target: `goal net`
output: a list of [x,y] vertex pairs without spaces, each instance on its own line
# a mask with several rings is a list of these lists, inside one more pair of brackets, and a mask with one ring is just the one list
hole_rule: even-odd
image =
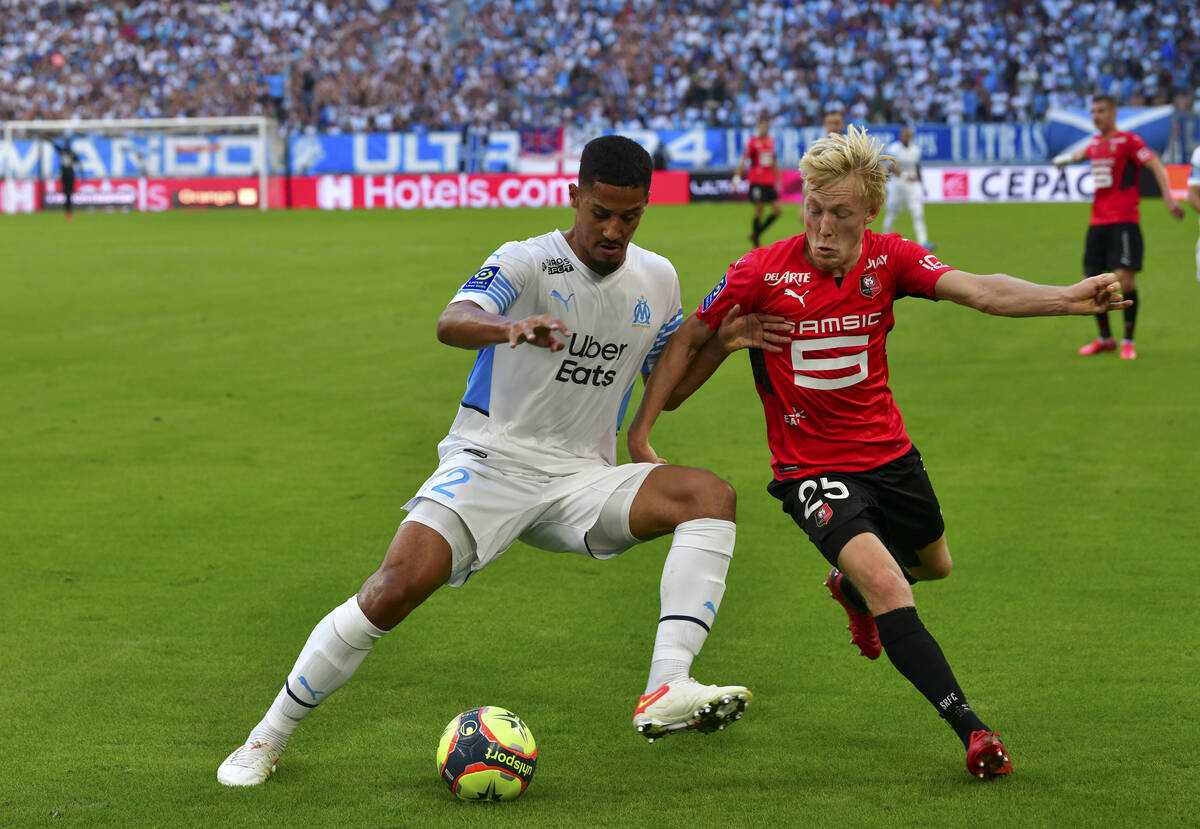
[[271,203],[271,172],[281,169],[282,145],[276,121],[264,116],[152,119],[113,119],[57,121],[10,121],[3,124],[3,142],[0,146],[0,211],[10,213],[60,209],[66,204],[62,173],[63,152],[73,153],[75,174],[72,201],[76,209],[136,210],[151,211],[179,208],[234,207],[268,209]]

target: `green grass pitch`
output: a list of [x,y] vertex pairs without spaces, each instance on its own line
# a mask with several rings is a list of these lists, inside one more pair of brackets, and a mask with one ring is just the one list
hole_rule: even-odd
[[[1095,332],[1090,319],[999,320],[944,303],[902,301],[889,350],[893,388],[942,501],[957,570],[948,581],[916,587],[918,605],[980,716],[1003,735],[1016,763],[1012,778],[983,784],[966,775],[960,743],[885,659],[869,664],[848,643],[843,614],[822,589],[823,561],[763,489],[769,476],[762,418],[745,359],[737,354],[691,402],[660,420],[653,444],[669,460],[712,468],[739,490],[739,539],[720,618],[694,669],[701,681],[749,684],[757,696],[745,719],[725,733],[645,743],[629,725],[650,656],[665,538],[606,563],[516,547],[460,590],[442,590],[378,645],[355,678],[299,728],[270,783],[248,791],[218,785],[214,770],[268,706],[312,626],[376,568],[409,496],[435,465],[435,446],[452,420],[473,355],[437,344],[433,325],[442,305],[500,242],[570,225],[569,210],[314,213],[201,213],[4,217],[0,301],[0,780],[0,825],[323,826],[1184,826],[1197,822],[1200,679],[1200,511],[1200,367],[1194,217],[1177,224],[1152,200],[1143,205],[1147,252],[1136,363],[1074,354]],[[1088,206],[930,206],[928,224],[945,262],[1060,284],[1077,279]],[[460,804],[434,775],[434,754],[442,726],[460,711],[483,703],[511,707],[531,725],[542,753],[530,791],[514,804]],[[736,206],[651,207],[636,240],[676,262],[689,311],[744,249],[750,210]],[[797,230],[790,208],[767,237]]]

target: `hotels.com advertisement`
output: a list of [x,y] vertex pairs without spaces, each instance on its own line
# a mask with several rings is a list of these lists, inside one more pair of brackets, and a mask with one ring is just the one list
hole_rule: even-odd
[[[575,175],[461,174],[414,174],[293,176],[290,182],[280,176],[268,179],[268,206],[272,209],[292,208],[333,210],[374,209],[494,208],[568,206],[570,184],[576,181]],[[1087,202],[1093,197],[1089,164],[1059,168],[1047,165],[1023,166],[925,167],[922,171],[928,203]],[[78,210],[130,210],[154,212],[176,209],[203,209],[260,208],[257,177],[212,177],[208,178],[156,178],[88,179],[77,182],[73,203]],[[658,171],[652,176],[651,203],[655,205],[745,199],[744,188],[725,187],[724,173],[691,174],[685,171]],[[0,212],[21,213],[64,208],[65,200],[57,181],[16,180],[11,185],[0,179]],[[797,171],[782,172],[781,201],[802,201],[802,182]],[[1172,191],[1177,200],[1186,198],[1188,165],[1166,165]],[[1142,170],[1142,195],[1156,195],[1151,173]]]
[[[484,174],[387,175],[372,176],[348,175],[294,176],[290,182],[290,203],[293,208],[342,209],[399,209],[568,206],[570,184],[577,182],[575,176]],[[259,208],[259,183],[256,177],[228,178],[158,178],[83,180],[77,183],[72,203],[79,209],[125,209],[153,212],[175,209]],[[11,192],[4,191],[8,183],[0,181],[0,208],[5,212],[31,212],[41,209],[63,209],[66,200],[56,180],[41,182],[26,180],[14,182]],[[689,200],[688,173],[681,171],[654,172],[650,196],[654,204],[683,204]],[[273,209],[286,208],[289,202],[288,184],[284,178],[272,177],[268,183],[268,206]]]

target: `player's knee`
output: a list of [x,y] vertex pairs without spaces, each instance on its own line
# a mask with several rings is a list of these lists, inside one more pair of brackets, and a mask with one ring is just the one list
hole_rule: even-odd
[[710,471],[698,469],[693,471],[692,479],[684,489],[679,522],[703,518],[714,518],[733,521],[736,513],[736,492],[730,484]]
[[922,576],[921,580],[939,580],[947,578],[950,574],[953,568],[953,562],[949,554],[947,553],[941,557],[922,567]]
[[913,604],[913,596],[911,588],[898,568],[886,567],[878,567],[865,574],[861,573],[854,574],[851,578],[866,600],[871,612],[875,615]]

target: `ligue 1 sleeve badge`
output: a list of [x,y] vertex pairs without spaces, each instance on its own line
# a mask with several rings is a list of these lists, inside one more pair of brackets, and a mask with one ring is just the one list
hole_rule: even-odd
[[873,299],[883,290],[875,273],[864,273],[860,278],[860,291],[863,296],[868,299]]

